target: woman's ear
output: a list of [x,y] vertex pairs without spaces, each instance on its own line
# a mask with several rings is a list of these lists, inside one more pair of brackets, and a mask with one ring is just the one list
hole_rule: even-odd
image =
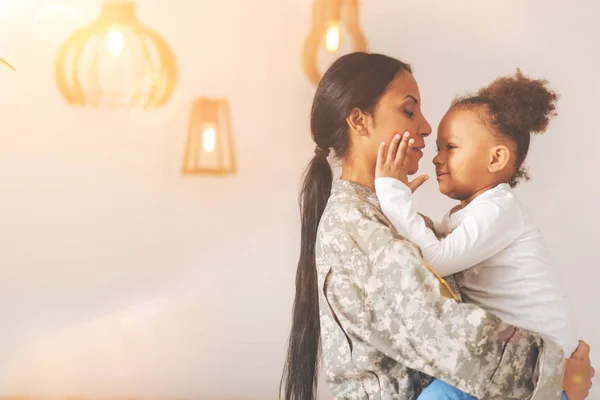
[[370,115],[366,114],[359,109],[358,108],[354,108],[349,115],[346,120],[351,131],[356,133],[361,136],[369,136],[369,123]]
[[503,145],[499,145],[494,147],[490,151],[490,158],[488,166],[488,171],[491,173],[498,173],[503,171],[511,164],[509,164],[512,158],[512,155],[510,150],[507,146]]

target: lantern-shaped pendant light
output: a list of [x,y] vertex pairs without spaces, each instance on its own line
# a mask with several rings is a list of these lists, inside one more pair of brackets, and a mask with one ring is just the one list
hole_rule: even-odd
[[176,62],[171,50],[163,38],[155,31],[141,24],[137,18],[134,2],[125,0],[116,1],[104,0],[98,18],[89,25],[78,30],[62,45],[57,55],[55,67],[55,78],[60,92],[68,103],[75,105],[88,105],[96,107],[129,107],[158,108],[166,105],[173,93],[177,78]]
[[197,98],[192,105],[188,135],[185,146],[182,170],[183,175],[217,175],[234,174],[236,170],[236,164],[228,101],[223,99]]
[[324,47],[328,51],[332,53],[338,52],[342,43],[342,30],[345,29],[352,43],[352,47],[353,51],[367,51],[367,44],[359,24],[359,7],[358,0],[314,0],[312,12],[312,25],[310,33],[305,42],[304,49],[304,69],[306,74],[313,84],[317,85],[321,78],[321,74],[318,68],[318,54],[320,49]]

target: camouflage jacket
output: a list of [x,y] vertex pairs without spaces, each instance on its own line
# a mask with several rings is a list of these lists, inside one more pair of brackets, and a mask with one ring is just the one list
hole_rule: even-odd
[[536,334],[520,330],[505,324],[495,316],[474,305],[461,303],[441,295],[439,280],[423,262],[418,248],[399,235],[382,213],[374,191],[351,181],[337,180],[333,183],[331,195],[319,225],[316,246],[324,374],[335,399],[413,399],[434,376],[480,399],[521,399],[552,400],[560,398],[565,359],[559,345]]

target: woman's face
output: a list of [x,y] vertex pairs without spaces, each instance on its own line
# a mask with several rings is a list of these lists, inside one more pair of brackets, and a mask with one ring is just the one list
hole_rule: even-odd
[[431,134],[431,127],[421,111],[421,99],[418,85],[411,73],[403,72],[396,76],[376,106],[368,127],[370,136],[369,146],[371,147],[369,153],[374,155],[375,161],[378,148],[382,140],[388,145],[395,134],[402,134],[408,130],[413,140],[413,145],[407,150],[407,173],[411,175],[417,172],[419,162],[423,155],[422,150],[425,146],[424,138]]

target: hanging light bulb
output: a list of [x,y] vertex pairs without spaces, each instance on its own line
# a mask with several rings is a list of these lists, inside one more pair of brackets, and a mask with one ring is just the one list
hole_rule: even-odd
[[359,25],[359,11],[358,0],[314,0],[312,12],[312,23],[311,30],[305,42],[304,49],[304,69],[310,81],[317,85],[321,78],[321,74],[317,65],[319,50],[324,47],[329,52],[334,53],[340,50],[342,42],[341,37],[342,27],[344,27],[350,38],[353,51],[367,51],[367,47],[365,39]]
[[188,135],[185,146],[182,170],[182,175],[219,175],[232,174],[236,172],[236,164],[229,112],[229,105],[227,100],[223,99],[197,98],[192,104]]
[[341,37],[339,20],[332,20],[334,21],[329,21],[326,35],[325,46],[327,50],[331,52],[335,52],[339,50],[340,46],[340,35]]
[[203,148],[205,152],[211,153],[215,150],[216,144],[216,136],[217,132],[215,127],[209,124],[204,127],[203,132]]
[[89,25],[78,30],[62,45],[56,57],[55,74],[58,89],[69,104],[82,105],[119,107],[124,106],[132,107],[140,106],[145,109],[162,107],[166,105],[173,94],[177,78],[176,62],[171,50],[163,38],[155,31],[141,24],[136,16],[134,0],[104,0],[98,18]]
[[106,36],[107,46],[109,51],[114,57],[118,57],[121,53],[123,49],[125,42],[125,38],[122,32],[117,29],[113,29],[108,32]]

